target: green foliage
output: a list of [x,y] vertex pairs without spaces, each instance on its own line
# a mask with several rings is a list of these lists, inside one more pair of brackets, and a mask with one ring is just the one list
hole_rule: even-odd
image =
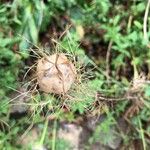
[[64,140],[64,139],[60,139],[56,141],[56,148],[54,149],[59,150],[61,149],[66,150],[70,150],[71,148],[70,143],[67,143],[69,142]]
[[89,141],[90,143],[91,144],[97,142],[101,142],[99,143],[106,144],[110,142],[108,141],[112,141],[115,137],[113,137],[114,135],[114,133],[112,133],[113,129],[112,129],[116,123],[114,118],[112,114],[113,113],[108,112],[107,115],[106,119],[101,123],[98,125],[97,126],[94,132],[92,137],[91,137]]
[[43,15],[45,10],[45,6],[43,2],[44,1],[36,0],[37,1],[33,0],[32,1],[26,0],[15,0],[12,5],[11,9],[11,13],[13,13],[14,17],[15,27],[16,25],[16,30],[17,34],[20,34],[22,38],[22,40],[19,45],[21,50],[24,50],[30,47],[29,43],[30,45],[29,41],[33,44],[37,44],[38,40],[39,31],[43,20]]
[[79,24],[91,26],[96,24],[95,23],[101,22],[102,20],[102,22],[106,20],[106,16],[111,5],[109,1],[107,0],[102,0],[104,1],[98,0],[93,0],[93,1],[85,3],[79,2],[82,3],[79,7],[80,8],[76,7],[74,8],[70,11],[71,17],[73,20],[75,22]]
[[0,5],[0,19],[1,25],[0,30],[2,31],[0,34],[0,72],[0,78],[1,90],[0,88],[1,94],[1,99],[4,99],[5,96],[10,89],[8,88],[16,88],[16,84],[18,84],[15,82],[17,78],[19,70],[19,66],[21,58],[21,57],[19,54],[15,53],[15,50],[13,50],[13,47],[20,42],[20,38],[16,36],[14,36],[14,32],[10,27],[13,22],[13,21],[12,17],[10,20],[10,12],[8,11],[9,7],[9,5]]

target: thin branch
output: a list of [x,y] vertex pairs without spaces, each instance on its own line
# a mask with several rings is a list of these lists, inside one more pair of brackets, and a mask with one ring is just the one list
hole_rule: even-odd
[[107,81],[109,81],[109,77],[110,78],[109,76],[110,72],[110,63],[109,65],[110,61],[110,55],[113,42],[112,39],[109,43],[106,56],[106,73]]
[[147,42],[148,40],[147,27],[147,23],[149,11],[150,5],[150,0],[148,0],[147,6],[145,12],[143,26],[143,30],[144,38]]

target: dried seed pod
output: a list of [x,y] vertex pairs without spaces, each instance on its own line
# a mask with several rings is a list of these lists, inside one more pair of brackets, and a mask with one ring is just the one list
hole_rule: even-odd
[[54,54],[38,60],[37,67],[37,79],[40,89],[45,92],[48,93],[63,94],[67,92],[70,88],[73,83],[74,83],[76,74],[76,69],[73,63],[69,61],[67,57],[62,53],[57,53],[59,54]]

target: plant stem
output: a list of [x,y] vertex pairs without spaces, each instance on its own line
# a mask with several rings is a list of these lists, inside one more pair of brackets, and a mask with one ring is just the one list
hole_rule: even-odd
[[139,131],[141,135],[143,146],[143,150],[146,150],[146,144],[144,136],[144,132],[143,131],[141,122],[139,118],[138,118],[140,129]]
[[149,11],[150,5],[150,0],[148,0],[147,6],[145,12],[144,18],[143,29],[144,38],[146,41],[147,42],[148,42],[148,38],[147,29],[147,23]]
[[42,136],[40,141],[40,145],[43,145],[44,144],[44,140],[45,138],[48,125],[48,119],[46,117],[46,119],[43,131]]
[[55,119],[53,129],[53,133],[52,146],[52,150],[55,150],[56,138],[56,133],[57,121]]

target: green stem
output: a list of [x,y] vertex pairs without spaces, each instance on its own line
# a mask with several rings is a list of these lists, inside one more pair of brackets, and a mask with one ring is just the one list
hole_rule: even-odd
[[55,150],[56,138],[56,133],[57,121],[55,120],[54,122],[53,133],[52,146],[52,150]]
[[144,136],[144,132],[143,131],[141,122],[139,118],[138,118],[140,129],[139,131],[141,135],[143,145],[143,149],[146,150],[146,144]]
[[43,132],[42,135],[40,142],[40,145],[43,145],[44,143],[45,138],[48,125],[48,119],[46,119]]

